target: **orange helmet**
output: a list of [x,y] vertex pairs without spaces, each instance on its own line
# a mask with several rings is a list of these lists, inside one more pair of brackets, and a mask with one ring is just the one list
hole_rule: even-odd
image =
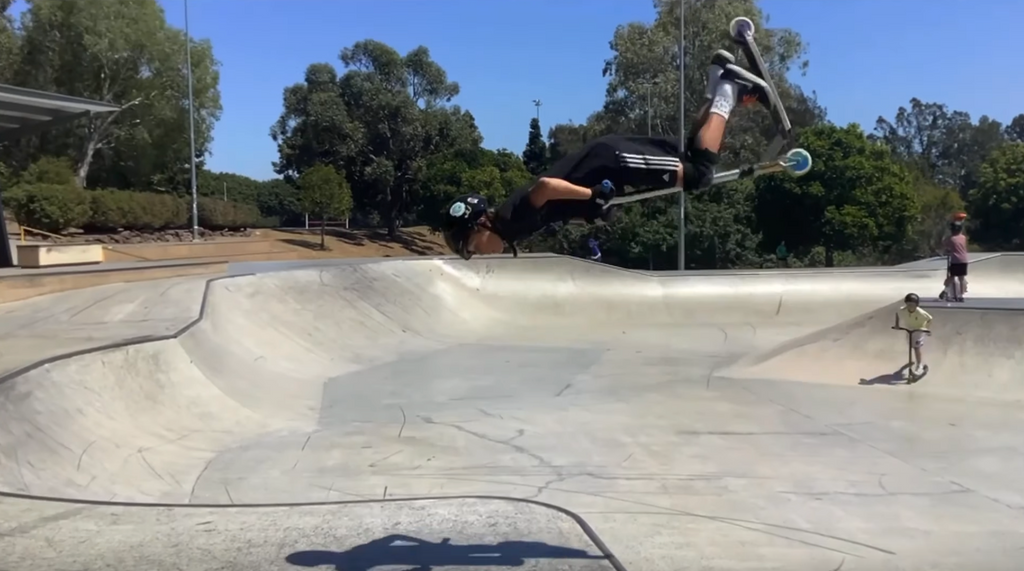
[[962,222],[966,219],[967,215],[966,213],[962,212],[958,212],[953,215],[953,221]]

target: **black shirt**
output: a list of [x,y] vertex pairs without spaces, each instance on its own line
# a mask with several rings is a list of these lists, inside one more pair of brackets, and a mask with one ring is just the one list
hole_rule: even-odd
[[550,225],[561,222],[567,222],[573,218],[581,217],[581,212],[588,206],[588,201],[576,200],[554,200],[546,202],[540,209],[534,207],[530,201],[529,194],[535,183],[531,183],[514,191],[495,211],[494,231],[505,241],[511,243],[528,237]]

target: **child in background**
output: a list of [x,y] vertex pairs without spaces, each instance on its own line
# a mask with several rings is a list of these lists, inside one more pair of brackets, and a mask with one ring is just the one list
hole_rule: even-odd
[[904,304],[896,313],[894,329],[906,329],[911,331],[910,336],[916,362],[912,370],[915,375],[923,375],[924,369],[922,350],[926,336],[931,334],[929,328],[933,318],[929,313],[919,307],[920,300],[918,295],[914,293],[908,293],[904,299]]
[[963,232],[963,221],[955,220],[949,224],[951,235],[944,240],[944,245],[946,253],[949,258],[948,278],[947,287],[953,284],[953,280],[957,280],[959,284],[959,295],[955,295],[957,290],[953,288],[954,297],[951,301],[963,302],[963,294],[967,292],[968,257],[967,240]]

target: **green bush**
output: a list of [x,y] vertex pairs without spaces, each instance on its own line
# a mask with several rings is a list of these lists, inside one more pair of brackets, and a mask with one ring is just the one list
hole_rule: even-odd
[[161,193],[133,192],[139,205],[139,212],[130,229],[145,231],[176,228],[190,227],[190,209],[186,201],[176,195]]
[[167,194],[114,190],[98,190],[89,192],[91,209],[91,216],[85,228],[91,231],[108,232],[119,230],[151,231],[182,227],[188,225],[188,211],[184,201],[179,197]]
[[230,230],[257,227],[263,218],[255,205],[245,204],[208,197],[198,197],[198,206],[199,225],[207,229],[214,230],[226,229]]
[[16,186],[3,197],[10,208],[19,224],[25,226],[53,233],[61,233],[73,228],[80,228],[88,221],[90,213],[90,203],[88,194],[73,184],[24,184]]
[[74,164],[68,157],[62,157],[42,156],[31,165],[19,176],[19,183],[27,185],[43,184],[60,185],[69,185],[76,184]]

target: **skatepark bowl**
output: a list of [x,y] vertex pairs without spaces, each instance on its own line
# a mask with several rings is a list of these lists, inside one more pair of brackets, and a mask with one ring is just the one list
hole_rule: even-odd
[[[968,301],[956,305],[936,301],[946,267],[941,259],[888,268],[657,273],[635,272],[559,256],[389,260],[232,266],[224,279],[193,277],[96,287],[0,305],[0,569],[175,569],[527,569],[669,571],[686,569],[859,570],[1020,570],[1024,564],[1024,358],[1022,354],[1024,254],[978,255],[971,265]],[[907,336],[890,328],[904,294],[917,291],[935,320],[924,351],[931,373],[913,386],[902,381],[900,369],[907,361]]]

